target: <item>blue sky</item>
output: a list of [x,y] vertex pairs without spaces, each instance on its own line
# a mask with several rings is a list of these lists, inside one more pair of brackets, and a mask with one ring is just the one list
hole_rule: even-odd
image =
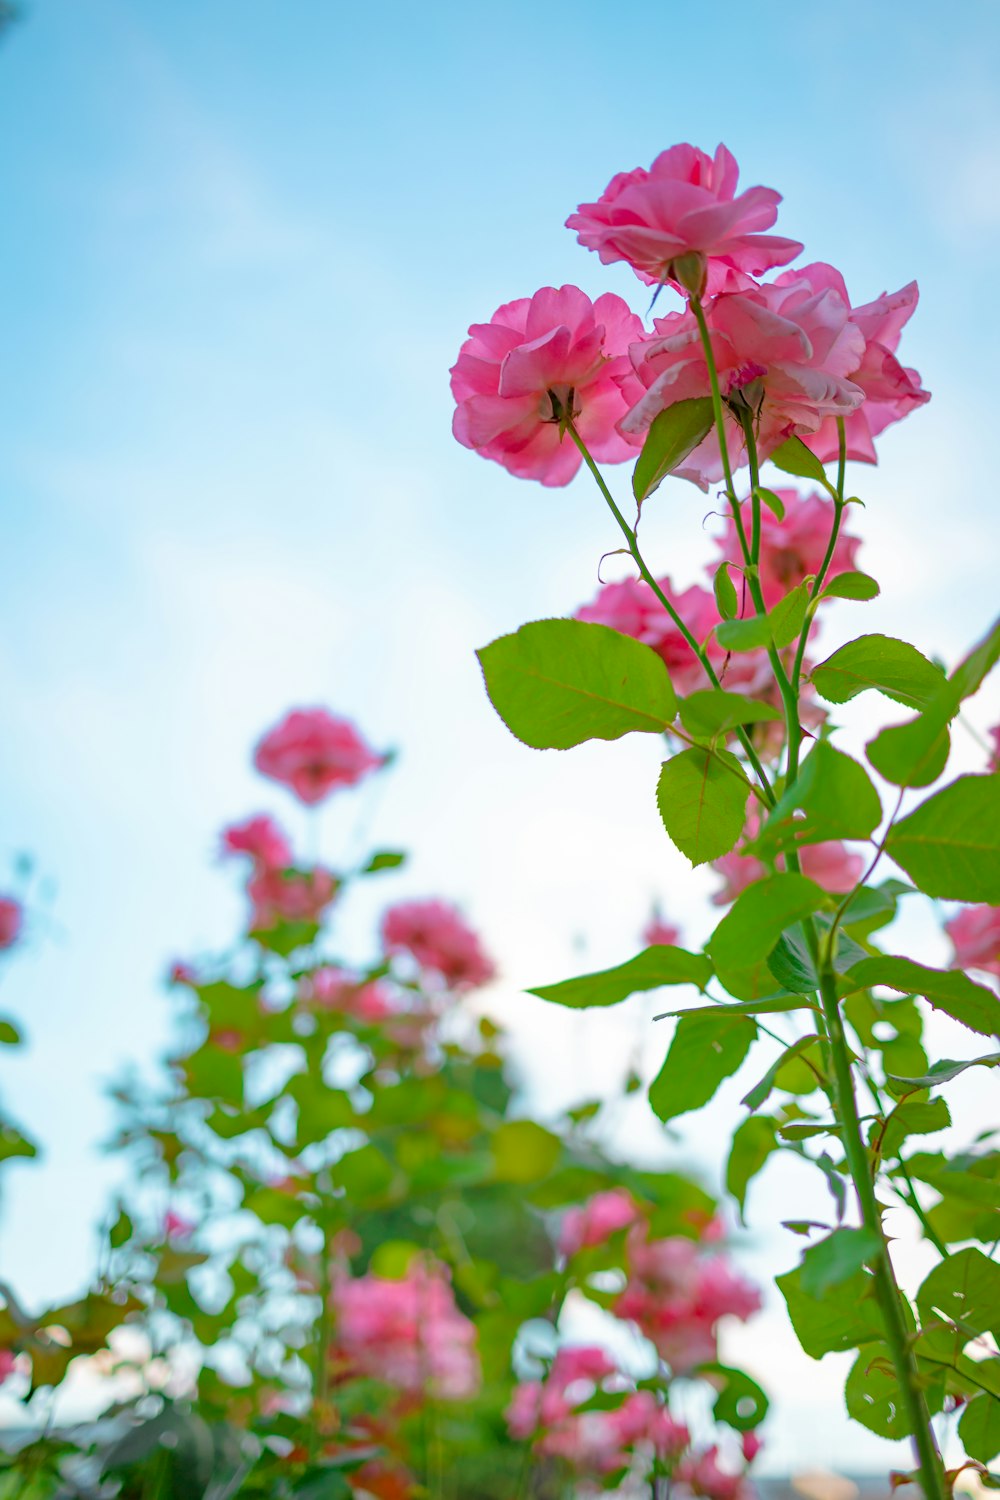
[[[76,1289],[114,1168],[96,1149],[111,1122],[101,1087],[129,1060],[148,1068],[169,1034],[169,1002],[158,981],[170,959],[224,948],[241,909],[233,880],[214,863],[217,827],[249,810],[270,808],[304,837],[304,817],[249,771],[251,743],[288,705],[325,703],[403,754],[386,786],[336,802],[322,820],[327,857],[364,838],[414,847],[414,862],[379,894],[445,894],[460,900],[488,936],[505,972],[495,1003],[517,1028],[523,1076],[542,1105],[563,1103],[579,1070],[598,1082],[610,1034],[562,1031],[519,988],[630,954],[653,895],[699,940],[711,927],[706,878],[692,876],[650,817],[657,748],[635,741],[535,757],[509,739],[483,697],[472,649],[526,619],[568,612],[595,592],[597,560],[617,539],[584,479],[559,492],[516,482],[452,442],[447,374],[468,323],[547,282],[618,291],[644,312],[646,294],[623,268],[604,268],[561,226],[576,204],[675,140],[734,150],[746,185],[762,181],[786,196],[777,228],[842,269],[857,302],[917,277],[923,299],[903,344],[935,400],[883,440],[878,471],[861,471],[863,563],[884,586],[863,620],[844,605],[827,642],[881,628],[953,660],[995,613],[999,525],[993,477],[1000,205],[1000,14],[990,0],[866,8],[644,5],[364,6],[255,0],[36,0],[0,49],[0,163],[5,197],[0,397],[2,783],[7,791],[0,860],[30,850],[52,889],[33,898],[28,949],[4,973],[2,1003],[27,1025],[31,1050],[4,1066],[3,1096],[47,1145],[44,1167],[7,1174],[3,1263],[30,1298]],[[686,584],[710,554],[703,496],[674,483],[643,516],[649,557]],[[792,1375],[775,1463],[797,1461],[795,1379],[830,1390],[775,1324],[769,1333]],[[817,1461],[882,1462],[880,1446],[830,1413]],[[766,1233],[798,1183],[761,1192],[759,1254],[790,1265],[794,1249]],[[713,1171],[731,1115],[685,1129],[681,1154]],[[362,900],[344,914],[348,939],[363,953],[376,909]],[[972,707],[981,729],[998,718],[996,690]],[[916,937],[933,955],[937,931],[926,914]],[[573,1069],[546,1064],[556,1035]]]

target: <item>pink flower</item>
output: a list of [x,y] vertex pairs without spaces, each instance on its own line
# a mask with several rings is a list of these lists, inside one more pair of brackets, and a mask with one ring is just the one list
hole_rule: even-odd
[[292,711],[260,740],[254,755],[254,763],[261,773],[289,787],[306,804],[313,805],[322,801],[335,789],[353,785],[384,764],[386,758],[373,752],[348,720],[337,718],[321,708]]
[[353,1016],[364,1022],[375,1023],[395,1014],[397,1009],[386,986],[378,981],[362,981],[345,971],[332,967],[323,967],[306,976],[300,983],[299,996],[303,1003]]
[[404,902],[387,910],[382,921],[382,940],[387,953],[409,953],[419,967],[440,975],[450,988],[458,990],[475,988],[488,982],[495,974],[495,967],[485,952],[478,937],[455,908],[439,900]]
[[457,404],[452,430],[460,443],[497,462],[517,477],[536,479],[548,486],[566,485],[577,472],[583,460],[576,446],[561,428],[560,417],[570,416],[593,457],[613,463],[634,456],[636,444],[615,430],[629,406],[620,384],[631,377],[627,348],[643,334],[642,323],[620,298],[608,292],[593,302],[574,285],[557,288],[544,287],[529,299],[520,299],[500,307],[487,324],[473,325],[451,372],[451,389]]
[[601,1245],[613,1234],[633,1224],[641,1215],[639,1207],[626,1189],[617,1188],[595,1194],[582,1206],[570,1208],[563,1217],[558,1240],[558,1249],[561,1255],[571,1257],[581,1249]]
[[1000,977],[1000,908],[982,904],[965,907],[944,926],[953,945],[954,951],[953,968],[973,969]]
[[196,972],[191,964],[181,961],[175,961],[168,970],[167,982],[171,984],[195,987],[198,981]]
[[458,1309],[443,1267],[431,1269],[417,1262],[402,1279],[391,1280],[370,1274],[354,1279],[343,1275],[335,1281],[331,1300],[336,1315],[338,1344],[359,1371],[417,1397],[429,1395],[438,1400],[466,1400],[474,1396],[481,1383],[474,1325]]
[[641,940],[645,946],[670,945],[677,945],[680,941],[680,930],[671,924],[663,920],[658,912],[654,912],[643,931],[641,935]]
[[335,897],[339,882],[331,872],[319,866],[307,871],[287,870],[261,870],[246,884],[251,903],[250,931],[268,931],[286,922],[314,924],[319,922],[324,911]]
[[284,870],[293,864],[293,855],[290,845],[284,834],[271,817],[264,813],[252,817],[240,824],[231,825],[222,831],[221,842],[223,855],[236,854],[249,855],[256,865],[265,870]]
[[[931,395],[921,387],[919,372],[902,366],[895,357],[902,331],[917,306],[918,287],[913,281],[894,294],[885,294],[870,303],[851,309],[850,321],[864,336],[864,351],[858,364],[849,374],[851,381],[865,392],[865,402],[845,418],[846,455],[849,459],[873,463],[877,461],[873,439],[887,427],[929,400]],[[827,417],[816,432],[803,438],[823,463],[837,460],[839,453],[839,436],[835,419]],[[818,263],[810,268],[818,282],[821,277],[850,305],[843,277],[834,267]]]
[[[718,296],[706,310],[727,420],[727,445],[733,470],[747,461],[740,413],[753,414],[759,457],[765,458],[790,436],[815,433],[827,417],[846,416],[864,400],[864,391],[846,377],[861,363],[865,337],[849,319],[849,304],[812,265],[752,291]],[[689,310],[654,321],[655,336],[632,346],[630,353],[637,376],[647,390],[621,423],[622,432],[642,436],[659,413],[678,401],[710,395],[710,380],[695,315]],[[717,435],[714,428],[674,472],[705,489],[724,475]]]
[[23,921],[23,909],[20,903],[12,897],[0,897],[0,950],[11,947],[17,942],[21,932]]
[[741,1437],[741,1446],[744,1458],[748,1465],[754,1461],[764,1446],[763,1440],[753,1431],[745,1431]]
[[[638,580],[629,579],[622,582],[604,585],[592,603],[581,607],[576,614],[577,619],[605,624],[650,646],[664,661],[673,684],[678,692],[685,694],[710,685],[697,656],[649,586]],[[704,644],[720,618],[712,594],[697,585],[675,594],[670,578],[664,577],[657,582],[699,644]],[[719,662],[723,655],[712,638],[708,646],[709,655]]]
[[695,1303],[699,1314],[713,1322],[724,1316],[732,1316],[744,1321],[761,1308],[760,1295],[756,1288],[732,1271],[725,1261],[716,1256],[700,1262],[696,1279]]
[[630,1394],[618,1409],[608,1414],[622,1446],[629,1447],[641,1444],[650,1444],[659,1460],[668,1460],[678,1457],[690,1441],[690,1433],[685,1425],[674,1420],[666,1406],[661,1405],[651,1391],[644,1390]]
[[643,281],[650,284],[668,280],[700,295],[707,285],[709,292],[748,284],[748,278],[790,261],[803,249],[800,243],[759,232],[774,224],[781,195],[768,188],[754,187],[737,196],[738,164],[726,148],[719,144],[714,159],[691,145],[681,144],[659,154],[649,171],[639,168],[615,176],[597,202],[584,204],[566,221],[584,247],[597,251],[603,263],[625,260]]
[[695,1495],[702,1496],[707,1500],[743,1500],[752,1493],[743,1474],[726,1472],[718,1464],[718,1448],[713,1446],[700,1454],[692,1455],[684,1460],[678,1470],[677,1478],[691,1487]]
[[7,1348],[0,1348],[0,1386],[17,1370],[17,1356],[14,1350]]
[[164,1240],[186,1240],[192,1235],[197,1226],[193,1222],[169,1208],[164,1216],[162,1230]]
[[[834,503],[814,492],[803,498],[793,489],[780,489],[776,492],[786,508],[782,522],[764,506],[761,511],[761,539],[760,580],[766,606],[770,608],[808,576],[817,574],[822,563],[833,527]],[[839,535],[827,579],[856,568],[856,553],[862,542],[842,529]],[[716,542],[724,559],[741,567],[743,560],[733,519],[730,513],[724,534]]]

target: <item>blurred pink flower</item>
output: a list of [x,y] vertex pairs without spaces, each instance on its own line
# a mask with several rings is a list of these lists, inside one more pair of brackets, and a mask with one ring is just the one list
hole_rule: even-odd
[[680,941],[681,934],[679,929],[661,918],[659,912],[654,912],[643,931],[641,935],[641,940],[645,946],[670,945],[677,945]]
[[419,967],[439,975],[455,990],[475,988],[488,982],[495,974],[495,967],[483,948],[478,937],[454,907],[438,899],[402,903],[386,910],[382,923],[382,939],[386,953],[409,953]]
[[293,854],[289,843],[283,832],[269,815],[259,813],[241,823],[228,826],[221,832],[222,855],[239,854],[247,855],[262,869],[284,870],[293,864]]
[[641,1216],[641,1211],[630,1193],[625,1188],[616,1188],[595,1194],[583,1205],[570,1208],[563,1217],[558,1240],[558,1249],[561,1255],[571,1257],[583,1248],[589,1248],[602,1244],[614,1233],[630,1226]]
[[289,787],[306,804],[313,805],[322,801],[335,789],[352,785],[385,763],[385,757],[373,752],[348,720],[335,717],[323,708],[292,711],[260,740],[254,755],[254,764],[261,773]]
[[23,921],[23,908],[20,902],[11,897],[0,897],[0,950],[13,946],[18,940],[21,933]]
[[[799,851],[802,873],[832,894],[844,894],[856,885],[866,867],[863,856],[851,852],[840,841],[828,841],[812,845],[803,845]],[[743,854],[738,848],[712,862],[712,868],[724,878],[724,886],[710,898],[715,905],[726,905],[736,900],[741,893],[756,881],[766,878],[770,871],[755,855]],[[757,836],[760,825],[758,812],[755,805],[751,810],[742,836],[748,842]],[[785,868],[784,856],[779,856],[775,863],[778,870]]]
[[[849,319],[849,307],[843,296],[811,265],[751,291],[720,295],[705,308],[727,420],[727,445],[733,471],[747,461],[740,411],[753,415],[759,458],[765,458],[790,436],[816,432],[827,417],[847,416],[864,400],[864,391],[846,377],[859,366],[864,350],[864,335]],[[645,392],[621,423],[621,431],[641,438],[659,413],[679,401],[710,395],[709,374],[694,313],[689,310],[654,321],[655,335],[631,347],[631,359]],[[704,488],[724,477],[718,438],[714,428],[674,472]]]
[[1000,908],[981,904],[965,907],[949,921],[945,923],[945,929],[954,948],[953,968],[973,969],[1000,977]]
[[476,1394],[480,1381],[475,1325],[458,1310],[444,1268],[430,1269],[418,1262],[400,1279],[392,1280],[369,1274],[356,1278],[342,1275],[335,1279],[331,1299],[336,1319],[338,1345],[359,1371],[415,1396],[429,1396],[438,1400],[468,1400]]
[[378,1022],[396,1013],[391,994],[386,986],[378,981],[362,981],[346,971],[332,967],[324,967],[315,970],[300,981],[299,998],[305,1004],[354,1016],[363,1022]]
[[451,389],[457,405],[452,430],[460,443],[499,463],[517,477],[536,479],[548,486],[566,485],[583,462],[579,450],[560,427],[560,414],[570,416],[593,457],[614,463],[635,456],[636,443],[615,429],[629,407],[620,383],[632,379],[626,349],[643,334],[642,324],[622,299],[608,292],[593,302],[577,287],[543,288],[530,298],[518,299],[499,308],[487,324],[473,325],[451,372]]
[[11,1348],[0,1348],[0,1386],[17,1370],[17,1355]]
[[597,202],[581,204],[566,222],[584,246],[597,251],[603,263],[625,260],[646,284],[668,280],[700,293],[706,285],[709,292],[749,285],[749,278],[792,260],[803,248],[798,242],[758,232],[774,225],[781,196],[773,190],[755,186],[737,196],[738,166],[730,152],[720,144],[714,157],[688,144],[679,144],[659,154],[648,171],[640,168],[615,176]]
[[[676,691],[685,694],[710,685],[699,660],[650,587],[640,580],[627,580],[602,586],[593,602],[576,611],[576,619],[605,624],[650,646],[663,659]],[[697,584],[677,594],[668,576],[656,581],[700,645],[704,644],[720,619],[713,595]],[[712,637],[707,649],[710,656],[718,663],[723,655]]]
[[268,931],[285,922],[318,923],[325,909],[335,897],[339,882],[331,872],[320,866],[307,871],[289,870],[261,870],[248,881],[247,890],[251,903],[250,931]]
[[[917,306],[918,290],[915,280],[893,294],[884,294],[872,302],[851,309],[850,320],[864,337],[864,350],[858,365],[848,373],[851,381],[865,392],[865,403],[845,417],[846,455],[849,459],[873,463],[877,461],[873,439],[892,423],[900,420],[930,399],[930,393],[922,388],[918,371],[901,366],[896,356],[902,330]],[[826,418],[817,431],[803,437],[809,448],[825,463],[837,460],[839,453],[839,436],[835,418]],[[819,262],[810,268],[818,282],[821,278],[850,305],[844,277],[833,267]]]
[[[817,574],[825,555],[834,520],[834,503],[815,492],[803,497],[791,489],[777,489],[777,494],[785,506],[785,516],[781,522],[766,506],[761,509],[760,581],[766,606],[770,608],[808,576]],[[826,579],[856,568],[856,554],[862,540],[841,529]],[[729,513],[724,533],[715,541],[724,559],[742,567],[742,556],[733,518]]]
[[172,1209],[168,1209],[164,1215],[162,1229],[164,1239],[169,1241],[186,1240],[191,1236],[197,1227],[195,1223]]
[[176,961],[170,967],[167,977],[167,982],[171,984],[193,986],[197,984],[197,974],[192,965],[182,961]]
[[744,1458],[748,1464],[752,1464],[764,1446],[763,1441],[755,1431],[747,1431],[741,1434],[741,1446]]
[[727,1472],[718,1465],[718,1448],[713,1446],[698,1454],[693,1454],[683,1460],[678,1470],[677,1477],[680,1482],[689,1486],[695,1495],[705,1497],[705,1500],[743,1500],[753,1494],[744,1474]]

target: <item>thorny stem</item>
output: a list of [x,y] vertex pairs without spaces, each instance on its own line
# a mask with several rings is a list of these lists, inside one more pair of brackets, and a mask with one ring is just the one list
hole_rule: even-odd
[[[641,554],[634,529],[628,523],[615,501],[598,468],[573,423],[568,421],[567,430],[587,465],[627,542],[629,551],[635,562],[643,579],[651,589],[701,664],[713,686],[719,688],[721,684],[709,658],[653,576]],[[748,760],[759,780],[769,806],[774,805],[775,799],[769,779],[745,729],[741,725],[736,731]]]

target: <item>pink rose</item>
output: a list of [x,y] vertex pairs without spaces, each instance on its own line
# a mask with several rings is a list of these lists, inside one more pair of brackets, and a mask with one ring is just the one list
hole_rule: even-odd
[[335,897],[339,883],[336,876],[321,866],[307,871],[290,870],[261,870],[249,880],[246,890],[251,902],[251,931],[268,931],[286,922],[319,923],[323,913]]
[[376,1023],[398,1013],[386,986],[378,981],[361,981],[347,972],[333,967],[323,967],[306,976],[299,984],[299,998],[305,1004],[354,1016],[363,1022]]
[[613,1234],[635,1223],[642,1213],[627,1189],[617,1188],[595,1194],[582,1206],[570,1208],[564,1215],[559,1234],[558,1249],[561,1255],[571,1257],[581,1249],[594,1247],[603,1243]]
[[791,260],[803,249],[801,243],[758,232],[774,224],[781,195],[768,188],[754,187],[737,196],[738,164],[726,148],[719,144],[714,159],[691,145],[681,144],[659,154],[649,170],[639,168],[615,176],[597,202],[584,204],[566,221],[584,247],[597,251],[603,263],[625,260],[648,285],[668,281],[697,293],[747,285],[750,278]]
[[742,1473],[730,1473],[719,1467],[717,1447],[713,1446],[699,1454],[692,1455],[684,1460],[678,1470],[677,1477],[682,1483],[689,1485],[695,1495],[705,1497],[705,1500],[747,1500],[753,1492]]
[[[782,522],[766,507],[761,508],[761,536],[760,581],[766,606],[770,608],[808,576],[817,574],[824,558],[833,526],[834,503],[814,492],[803,498],[792,489],[780,489],[776,492],[786,508]],[[827,578],[856,569],[856,554],[862,541],[841,529]],[[722,555],[730,563],[743,567],[743,560],[732,514],[727,517],[726,531],[715,541]]]
[[11,897],[0,897],[0,950],[13,946],[18,940],[21,933],[23,921],[23,908],[19,902]]
[[1000,977],[1000,908],[982,904],[965,907],[944,926],[953,945],[954,951],[953,968],[973,969]]
[[[711,686],[698,658],[649,586],[638,580],[626,580],[620,583],[604,585],[592,603],[576,611],[577,619],[605,624],[650,646],[664,661],[674,687],[681,695]],[[720,617],[712,594],[696,584],[677,594],[669,578],[665,577],[656,581],[700,645],[708,642],[708,654],[718,663],[724,654],[709,636]]]
[[611,463],[635,456],[636,443],[620,434],[616,426],[629,407],[620,383],[632,380],[627,347],[643,335],[642,323],[616,294],[603,294],[594,303],[577,287],[566,285],[558,289],[549,287],[499,308],[488,324],[473,325],[451,372],[451,388],[457,405],[452,430],[460,443],[497,462],[517,477],[536,479],[548,486],[567,485],[583,462],[577,447],[561,428],[560,418],[569,415],[593,457]]
[[239,854],[249,855],[258,866],[266,870],[284,870],[293,864],[293,854],[289,843],[284,834],[271,817],[265,814],[260,814],[224,829],[221,836],[222,855]]
[[[747,461],[740,412],[754,414],[759,458],[765,458],[790,436],[815,433],[828,417],[846,416],[863,402],[865,392],[846,377],[859,366],[864,350],[864,335],[850,320],[848,302],[812,265],[751,291],[719,296],[705,308],[727,421],[727,445],[733,470]],[[632,362],[645,392],[621,423],[622,432],[642,437],[658,414],[678,401],[710,395],[710,379],[695,315],[689,310],[654,321],[655,335],[630,347]],[[705,489],[724,475],[717,435],[714,428],[674,472]]]
[[387,910],[382,920],[382,940],[386,953],[408,953],[420,968],[439,975],[450,988],[457,990],[471,989],[486,983],[495,976],[495,967],[483,948],[478,937],[455,908],[439,900],[404,902]]
[[444,1267],[429,1268],[417,1262],[402,1279],[390,1280],[370,1273],[356,1279],[341,1275],[335,1282],[331,1297],[339,1346],[358,1371],[417,1397],[429,1395],[438,1400],[468,1400],[476,1394],[480,1381],[475,1326],[458,1310]]
[[[849,459],[873,463],[877,461],[873,439],[887,427],[929,400],[931,394],[922,388],[918,371],[901,366],[895,354],[903,328],[917,306],[918,287],[913,281],[894,294],[885,294],[868,304],[851,309],[850,320],[864,337],[864,349],[858,365],[849,373],[850,381],[864,391],[865,402],[845,418],[846,455]],[[827,418],[815,432],[803,439],[824,464],[839,458],[839,436],[835,419]],[[834,267],[820,263],[808,268],[850,304],[846,286],[840,273]]]
[[17,1370],[17,1356],[14,1350],[7,1348],[0,1348],[0,1386]]
[[322,708],[292,711],[260,740],[254,755],[254,764],[261,773],[289,787],[306,804],[313,805],[322,801],[335,789],[352,785],[384,764],[386,758],[372,751],[349,721],[334,717]]
[[661,945],[677,945],[680,941],[681,934],[678,928],[663,920],[658,912],[654,912],[641,935],[641,940],[646,947]]

